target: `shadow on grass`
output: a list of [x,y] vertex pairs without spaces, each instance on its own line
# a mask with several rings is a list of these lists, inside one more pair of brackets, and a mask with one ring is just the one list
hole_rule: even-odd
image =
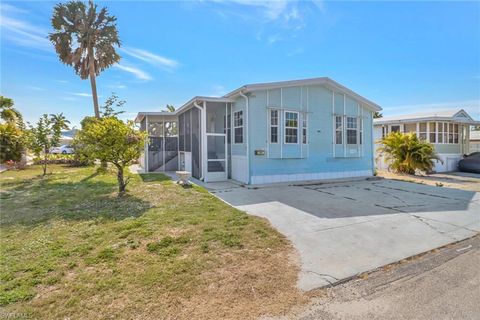
[[112,181],[103,181],[91,178],[97,175],[93,174],[77,182],[65,182],[48,179],[26,179],[15,184],[10,184],[9,189],[0,194],[0,199],[2,206],[2,213],[0,221],[1,226],[20,224],[27,226],[34,226],[38,224],[47,222],[52,219],[72,220],[76,221],[101,219],[120,220],[130,217],[136,217],[140,216],[153,206],[149,202],[127,193],[124,197],[117,197],[117,184]]
[[144,174],[139,174],[143,182],[159,182],[170,181],[171,179],[171,178],[164,174],[160,173],[146,173]]

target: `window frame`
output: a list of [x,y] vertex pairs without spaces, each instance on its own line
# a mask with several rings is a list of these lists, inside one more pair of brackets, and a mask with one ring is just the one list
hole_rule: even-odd
[[[343,145],[344,127],[344,117],[339,115],[335,115],[334,117],[335,121],[335,132],[334,139],[335,145]],[[337,137],[338,139],[337,133],[340,133],[340,141],[339,143]],[[338,123],[337,119],[340,119],[340,126],[337,126]]]
[[[233,113],[233,135],[234,141],[233,141],[235,145],[239,145],[244,143],[244,127],[243,114],[243,110],[238,110]],[[241,142],[237,142],[237,135],[236,133],[237,129],[241,129],[242,134],[241,135]],[[241,116],[239,119],[241,120],[241,125],[238,125],[237,122],[238,118],[237,120],[236,116],[238,114],[242,115]]]
[[[358,145],[358,117],[348,116],[346,116],[346,124],[347,124],[345,128],[346,136],[346,144],[349,145]],[[356,134],[352,137],[355,137],[355,143],[349,143],[349,131],[354,131],[355,133]],[[349,119],[352,119],[356,121],[352,122],[355,124],[355,127],[350,128],[349,125]]]
[[[269,143],[272,144],[279,144],[280,142],[280,129],[279,131],[280,125],[280,110],[278,109],[269,109]],[[276,142],[273,142],[272,139],[272,128],[276,128]],[[276,112],[276,125],[272,124],[272,118],[273,120],[272,113],[272,112]]]
[[[300,114],[298,111],[294,111],[284,110],[283,126],[284,134],[284,144],[291,144],[289,145],[295,144],[299,144],[300,141],[299,136],[299,130]],[[296,127],[288,126],[287,125],[287,113],[297,114],[296,115]],[[296,142],[287,142],[287,129],[296,130]]]
[[302,144],[308,144],[308,114],[303,114],[302,119]]

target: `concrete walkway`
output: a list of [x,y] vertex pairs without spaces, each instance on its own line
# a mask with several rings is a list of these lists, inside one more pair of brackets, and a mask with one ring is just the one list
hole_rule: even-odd
[[273,226],[290,239],[300,254],[302,264],[298,284],[301,289],[309,290],[330,284],[366,271],[460,240],[470,237],[480,232],[480,194],[469,191],[430,186],[398,181],[387,180],[367,181],[357,181],[322,184],[265,186],[257,189],[245,188],[235,184],[227,184],[225,188],[217,187],[210,190],[215,195],[234,206],[251,214],[267,218]]

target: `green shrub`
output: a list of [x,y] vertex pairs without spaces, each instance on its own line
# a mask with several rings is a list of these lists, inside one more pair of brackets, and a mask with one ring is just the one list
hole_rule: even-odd
[[441,161],[437,154],[435,153],[433,145],[423,140],[418,139],[415,133],[409,133],[405,134],[398,132],[393,132],[380,140],[382,145],[379,149],[380,154],[384,156],[389,168],[398,173],[415,174],[416,169],[425,172],[431,172],[434,166],[434,159]]

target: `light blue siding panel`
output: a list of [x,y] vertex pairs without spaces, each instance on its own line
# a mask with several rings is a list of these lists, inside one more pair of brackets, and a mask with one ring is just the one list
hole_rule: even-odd
[[344,95],[339,93],[335,92],[335,113],[338,114],[344,114]]
[[346,105],[345,111],[346,115],[357,116],[359,111],[358,106],[359,106],[358,102],[357,102],[348,96],[346,96],[345,103],[345,107]]
[[289,88],[283,88],[282,91],[282,97],[283,107],[287,109],[297,110],[301,110],[301,87],[291,87]]
[[270,90],[268,91],[269,99],[269,107],[278,107],[278,109],[281,105],[281,94],[280,89],[273,89],[275,90]]

